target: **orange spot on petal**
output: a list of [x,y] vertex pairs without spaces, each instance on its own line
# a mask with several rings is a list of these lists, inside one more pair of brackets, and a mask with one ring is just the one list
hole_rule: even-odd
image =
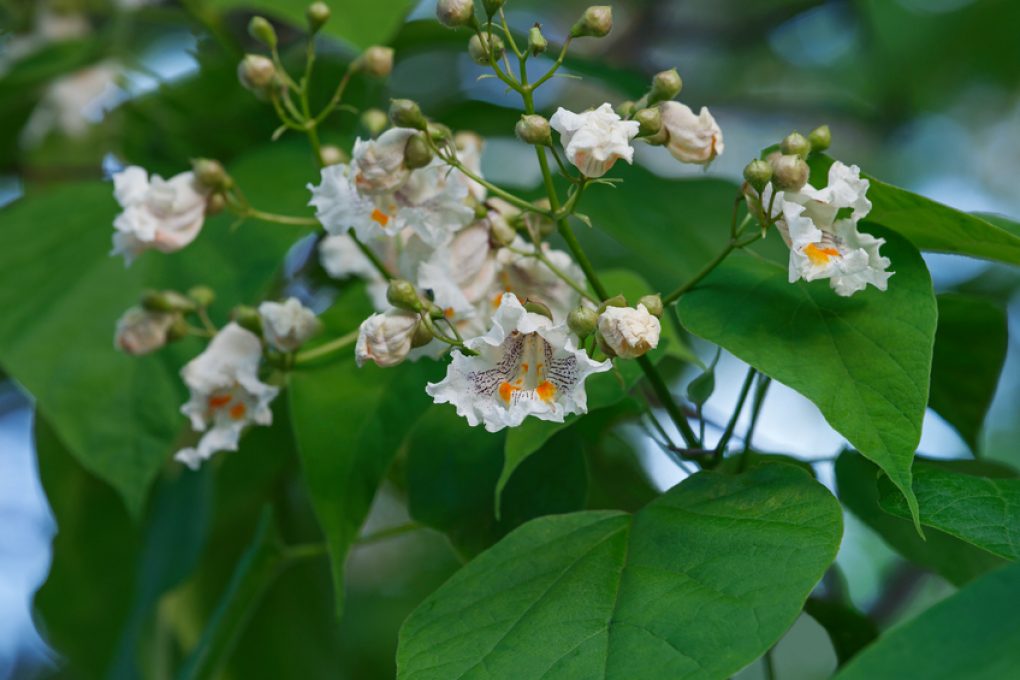
[[548,381],[543,381],[537,386],[536,391],[537,394],[542,400],[547,402],[553,399],[557,390],[554,384]]
[[211,410],[214,410],[222,407],[228,404],[232,399],[232,395],[226,394],[228,395],[213,395],[208,398],[208,405]]
[[513,385],[508,382],[504,382],[500,384],[498,392],[501,399],[508,404],[510,401],[514,392],[520,389],[520,388]]
[[237,403],[232,407],[230,408],[229,413],[230,417],[235,420],[241,420],[245,415],[247,410],[245,404],[241,403]]
[[836,248],[820,248],[814,244],[808,244],[804,249],[804,253],[814,265],[824,265],[833,257],[838,257],[840,254]]
[[379,224],[384,227],[389,223],[390,217],[378,209],[374,209],[371,215],[371,219]]

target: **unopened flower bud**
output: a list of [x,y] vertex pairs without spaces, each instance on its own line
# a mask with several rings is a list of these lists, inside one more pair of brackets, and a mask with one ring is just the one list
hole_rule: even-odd
[[622,358],[637,358],[657,347],[661,332],[661,325],[659,319],[652,315],[644,305],[639,303],[636,308],[628,307],[609,307],[599,316],[598,329],[600,338],[613,354]]
[[653,77],[652,84],[648,97],[648,104],[651,105],[663,101],[668,101],[673,99],[681,92],[683,82],[676,68],[664,71],[658,73]]
[[499,36],[494,34],[481,33],[473,36],[469,41],[468,50],[469,54],[474,61],[481,65],[490,65],[490,42],[491,44],[491,61],[497,61],[502,58],[505,51],[505,47],[502,40]]
[[518,138],[529,144],[546,146],[552,143],[550,123],[545,117],[535,114],[522,115],[515,127],[515,131]]
[[499,215],[494,211],[490,211],[488,221],[490,228],[490,242],[494,245],[500,247],[505,247],[511,245],[515,240],[517,236],[517,232],[505,217]]
[[261,16],[253,16],[248,25],[248,32],[254,39],[272,49],[277,45],[277,36],[275,30],[268,20]]
[[366,110],[361,114],[360,121],[362,125],[368,132],[370,136],[375,137],[385,130],[389,123],[389,118],[385,112],[377,108],[371,108]]
[[773,172],[773,168],[767,161],[756,159],[747,164],[743,172],[743,176],[750,186],[754,188],[760,194],[772,178]]
[[173,320],[167,331],[166,340],[167,343],[175,342],[184,338],[191,334],[191,328],[187,321],[180,315],[173,315]]
[[639,123],[639,130],[638,137],[651,137],[662,131],[662,121],[661,112],[658,107],[651,107],[642,109],[636,112],[633,119]]
[[276,77],[276,68],[271,59],[260,55],[248,54],[238,65],[238,79],[245,88],[258,94],[262,93],[274,84]]
[[540,301],[528,298],[524,301],[523,306],[526,311],[544,316],[552,320],[553,316],[549,307]]
[[613,27],[612,10],[610,6],[589,6],[572,28],[570,34],[572,38],[583,37],[603,37],[609,34]]
[[663,311],[663,303],[661,297],[657,294],[656,294],[642,296],[638,301],[638,305],[643,305],[649,313],[656,317],[661,318]]
[[382,367],[392,367],[404,361],[411,349],[415,338],[419,336],[419,329],[423,324],[417,315],[398,310],[391,310],[383,314],[373,314],[364,321],[359,328],[359,334],[355,349],[356,365],[361,366],[367,361],[371,361]]
[[809,176],[809,167],[802,157],[795,155],[781,155],[772,162],[773,176],[773,182],[778,190],[789,191],[798,191],[807,183]]
[[626,307],[627,305],[626,298],[621,294],[616,295],[603,301],[598,308],[598,312],[601,313],[609,307]]
[[474,8],[474,4],[473,0],[438,0],[436,7],[436,14],[439,22],[448,27],[454,28],[466,25],[470,22],[473,16]]
[[401,279],[394,279],[389,282],[387,290],[387,300],[395,307],[406,310],[417,312],[422,309],[422,302],[413,284],[407,280]]
[[262,338],[262,318],[258,311],[252,307],[243,305],[239,305],[232,310],[231,315],[231,319],[238,325]]
[[793,132],[786,137],[780,144],[780,149],[784,155],[795,155],[805,159],[813,148],[808,139],[798,132]]
[[161,348],[169,341],[168,334],[174,322],[179,316],[171,313],[149,311],[140,307],[134,307],[127,310],[120,318],[117,323],[114,342],[116,348],[130,355],[145,355]]
[[411,170],[427,166],[433,160],[433,154],[424,138],[418,134],[414,134],[409,137],[404,150],[404,165]]
[[390,120],[395,126],[423,130],[427,130],[428,124],[417,102],[407,99],[392,99],[389,112]]
[[808,137],[813,152],[820,152],[828,149],[831,143],[831,132],[828,125],[822,125],[811,132]]
[[630,100],[627,100],[622,102],[615,107],[615,111],[623,118],[629,118],[636,112],[636,105],[634,101]]
[[226,196],[222,193],[211,193],[206,200],[205,212],[204,210],[206,216],[213,216],[222,212],[226,206]]
[[426,324],[419,322],[411,339],[411,347],[412,349],[421,347],[426,345],[434,339],[434,335],[430,329]]
[[597,328],[598,318],[598,313],[594,310],[590,308],[581,306],[576,308],[569,313],[567,319],[568,326],[572,332],[576,334],[581,340],[593,334]]
[[485,11],[489,17],[494,16],[503,6],[505,4],[505,0],[482,0],[482,4]]
[[306,16],[311,32],[315,33],[321,29],[329,20],[331,15],[331,11],[328,5],[323,2],[319,1],[311,4],[306,11]]
[[349,158],[345,151],[335,145],[323,145],[320,150],[320,155],[322,162],[325,166],[329,166],[347,162]]
[[141,306],[148,311],[159,312],[189,312],[194,311],[196,307],[193,301],[177,292],[169,290],[163,291],[150,290],[143,293],[141,300]]
[[392,74],[394,58],[394,50],[388,47],[375,45],[367,48],[359,58],[358,62],[363,70],[370,75],[379,78],[385,78]]
[[453,132],[448,126],[431,121],[427,124],[427,132],[430,138],[437,143],[441,144],[446,143],[453,139]]
[[548,48],[548,42],[541,30],[540,25],[536,24],[529,30],[528,47],[529,52],[534,56],[538,56],[544,53]]
[[207,307],[215,300],[215,293],[209,286],[195,286],[188,290],[187,294],[189,298],[195,302],[195,304],[202,308]]
[[282,352],[294,352],[322,329],[322,324],[313,311],[302,304],[297,298],[291,297],[282,303],[270,301],[262,302],[258,309],[266,342],[272,347]]
[[230,179],[221,163],[215,160],[200,158],[192,161],[192,167],[195,178],[199,185],[213,192],[225,189],[230,186]]

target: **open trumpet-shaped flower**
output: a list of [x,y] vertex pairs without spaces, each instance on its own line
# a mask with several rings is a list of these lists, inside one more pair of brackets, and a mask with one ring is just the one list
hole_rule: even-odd
[[262,356],[262,345],[257,336],[234,323],[230,323],[217,333],[206,350],[183,368],[180,374],[192,393],[190,400],[182,406],[181,412],[190,418],[194,431],[206,431],[196,448],[184,448],[175,455],[176,459],[194,469],[218,451],[232,451],[237,449],[240,435],[248,424],[269,425],[273,422],[269,405],[279,392],[277,388],[263,383],[258,379],[257,372]]
[[703,106],[697,115],[686,105],[673,101],[668,101],[660,104],[663,125],[668,133],[667,149],[678,160],[685,163],[708,164],[724,151],[722,131],[707,108]]
[[526,311],[514,294],[505,294],[493,319],[494,323],[490,331],[465,343],[468,348],[477,352],[477,356],[467,356],[455,350],[444,381],[429,384],[426,389],[437,403],[451,403],[472,427],[481,424],[490,432],[520,425],[527,416],[561,423],[567,415],[587,412],[585,381],[590,374],[611,370],[610,361],[596,362],[575,347],[573,339],[564,324],[554,324],[547,317]]
[[561,134],[561,142],[570,161],[585,175],[593,178],[602,177],[620,158],[632,164],[634,151],[629,141],[639,133],[639,124],[634,121],[623,121],[608,102],[598,108],[578,114],[560,107],[550,120],[550,125]]
[[789,282],[829,278],[831,286],[838,295],[848,297],[870,285],[884,291],[893,272],[889,272],[890,260],[878,252],[886,240],[859,232],[857,224],[872,208],[866,194],[870,182],[860,178],[858,166],[847,166],[837,161],[830,168],[827,187],[817,190],[807,184],[800,192],[785,192],[780,196],[782,217],[778,225],[791,250],[789,265]]

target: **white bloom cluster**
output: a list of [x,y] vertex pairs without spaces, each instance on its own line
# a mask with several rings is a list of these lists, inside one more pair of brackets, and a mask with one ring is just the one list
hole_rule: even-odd
[[[864,289],[870,284],[883,291],[887,289],[887,281],[894,273],[889,271],[890,260],[880,255],[880,248],[886,240],[858,231],[858,223],[870,212],[871,204],[866,195],[869,181],[861,178],[859,168],[837,161],[830,167],[827,187],[816,189],[808,184],[798,191],[788,191],[777,194],[775,202],[782,214],[776,225],[790,249],[789,278],[791,283],[801,279],[809,281],[827,278],[836,294],[846,297]],[[763,196],[763,203],[768,206],[771,196],[767,189]]]

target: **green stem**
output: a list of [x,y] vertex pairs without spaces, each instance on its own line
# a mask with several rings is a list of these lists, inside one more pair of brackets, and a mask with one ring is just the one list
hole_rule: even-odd
[[559,55],[550,70],[533,84],[529,86],[525,85],[526,89],[533,91],[554,76],[556,72],[563,64],[573,38],[568,36],[562,47]]
[[255,218],[267,222],[293,226],[309,227],[314,226],[319,226],[319,222],[316,218],[284,215],[277,214],[264,211],[249,207],[241,210],[241,216]]
[[761,234],[758,233],[742,241],[734,239],[730,239],[725,248],[691,279],[666,296],[662,300],[664,305],[669,305],[677,301],[680,297],[688,292],[692,289],[714,270],[719,264],[735,250],[742,248],[761,238]]
[[320,123],[334,111],[341,102],[344,92],[349,82],[354,71],[352,63],[347,68],[331,98],[325,107],[315,118],[313,122],[316,126]]
[[373,266],[387,282],[395,278],[389,271],[377,254],[357,236],[352,227],[348,232],[349,237],[351,238],[362,253],[369,260]]
[[733,434],[738,419],[742,411],[755,376],[757,372],[752,366],[748,371],[740,391],[736,405],[729,421],[714,451],[714,461],[716,465],[722,460],[723,454],[728,443]]
[[752,401],[751,419],[744,438],[744,445],[741,456],[739,471],[742,472],[748,467],[752,453],[752,440],[771,380],[768,376],[761,374],[758,381]]
[[692,448],[700,446],[697,436],[677,404],[664,380],[646,355],[638,358],[637,360],[652,388],[670,417],[680,432],[687,447]]
[[[441,159],[449,165],[459,171],[470,179],[482,185],[490,192],[524,211],[534,213],[552,219],[554,215],[539,208],[533,204],[501,188],[466,168],[455,156],[441,155]],[[433,144],[433,152],[439,151]]]
[[359,334],[359,330],[355,330],[333,340],[308,350],[298,353],[295,357],[294,361],[295,365],[299,365],[306,364],[317,359],[339,352],[353,344],[357,339]]
[[765,680],[775,680],[776,676],[773,657],[774,647],[767,649],[763,659],[763,667]]
[[412,521],[404,524],[391,527],[360,536],[354,543],[356,545],[364,545],[373,543],[415,531],[425,528],[425,526],[417,522]]

